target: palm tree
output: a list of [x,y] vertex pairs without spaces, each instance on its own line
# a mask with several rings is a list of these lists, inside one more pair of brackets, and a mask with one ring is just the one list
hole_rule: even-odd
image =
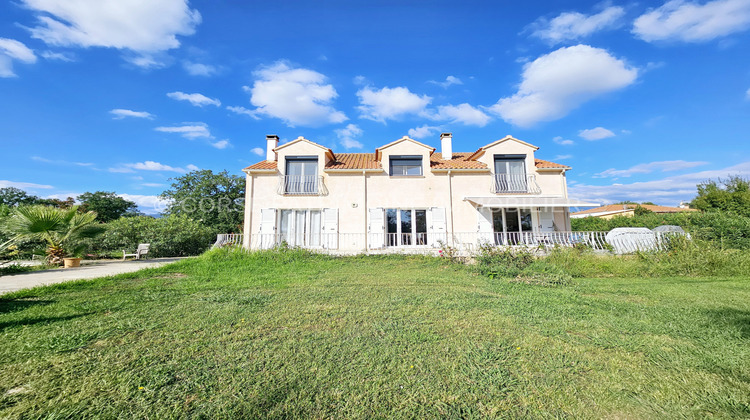
[[76,240],[93,237],[103,232],[104,228],[96,223],[97,213],[92,211],[82,213],[78,212],[78,207],[74,206],[68,209],[61,209],[53,207],[38,205],[31,206],[18,206],[8,221],[7,230],[16,235],[14,239],[33,239],[44,240],[47,244],[46,254],[48,263],[58,265],[62,263],[65,256],[77,251],[74,247]]

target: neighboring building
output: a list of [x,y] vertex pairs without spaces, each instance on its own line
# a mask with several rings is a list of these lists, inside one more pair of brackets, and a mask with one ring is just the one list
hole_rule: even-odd
[[247,183],[243,242],[247,248],[267,248],[283,242],[295,246],[356,251],[435,247],[442,243],[488,242],[498,244],[538,243],[554,232],[570,230],[569,208],[597,205],[567,198],[566,172],[571,167],[534,158],[537,147],[508,135],[473,152],[452,152],[452,135],[444,132],[441,136],[442,153],[436,153],[434,148],[406,137],[377,148],[374,153],[339,153],[301,137],[278,147],[278,136],[267,136],[267,155],[265,160],[245,168]]
[[571,218],[597,217],[598,218],[609,219],[616,216],[632,217],[635,213],[635,209],[639,206],[655,213],[666,213],[689,212],[699,211],[697,209],[693,209],[681,206],[679,207],[672,207],[644,204],[613,204],[576,212],[571,214]]

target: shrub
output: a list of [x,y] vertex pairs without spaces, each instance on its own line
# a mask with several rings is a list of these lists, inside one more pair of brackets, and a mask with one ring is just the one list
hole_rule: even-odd
[[514,277],[520,274],[522,270],[534,262],[535,258],[533,254],[525,248],[499,247],[489,244],[482,244],[474,258],[476,262],[476,269],[480,274],[487,275],[491,277]]
[[161,218],[154,218],[146,216],[137,216],[135,217],[124,217],[111,222],[106,225],[106,230],[96,245],[96,252],[102,253],[126,250],[133,251],[141,243],[150,243],[149,257],[165,257],[197,255],[205,251],[211,244],[215,238],[214,230],[185,216],[169,216]]
[[607,231],[619,227],[645,227],[651,229],[661,225],[674,225],[681,226],[695,238],[714,242],[724,248],[750,249],[750,217],[726,212],[685,212],[679,213],[658,214],[654,213],[638,215],[632,217],[618,216],[608,219],[589,217],[571,220],[572,230],[577,231]]
[[0,276],[9,275],[33,271],[34,267],[22,265],[15,263],[3,266],[0,266]]

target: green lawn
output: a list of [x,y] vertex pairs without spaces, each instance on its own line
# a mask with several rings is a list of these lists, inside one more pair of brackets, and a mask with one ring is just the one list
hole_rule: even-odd
[[547,287],[477,276],[469,268],[426,257],[348,257],[306,256],[299,252],[247,254],[220,251],[162,268],[108,278],[57,285],[0,297],[0,418],[163,418],[168,417],[239,418],[475,418],[480,417],[667,418],[750,418],[750,278],[576,279],[573,285]]

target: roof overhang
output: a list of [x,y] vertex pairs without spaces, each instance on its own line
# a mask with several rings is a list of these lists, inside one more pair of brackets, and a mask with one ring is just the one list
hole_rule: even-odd
[[361,173],[365,172],[370,173],[380,173],[385,171],[381,168],[351,168],[347,169],[324,169],[324,172],[331,173]]
[[538,207],[586,207],[597,206],[600,204],[585,201],[561,197],[541,197],[537,196],[511,197],[486,196],[482,197],[464,197],[464,200],[472,203],[479,207],[502,208],[515,208]]
[[315,146],[324,150],[325,154],[327,154],[331,160],[335,160],[335,155],[331,149],[309,140],[301,136],[298,137],[298,138],[292,141],[277,147],[273,149],[276,153],[278,151],[296,144],[302,142]]
[[436,169],[431,169],[431,172],[439,173],[446,172],[451,172],[472,173],[470,172],[477,173],[485,173],[490,172],[490,168],[440,168]]
[[391,147],[395,145],[406,141],[427,149],[429,150],[430,156],[436,149],[433,147],[429,146],[408,137],[408,136],[404,136],[397,140],[387,144],[379,147],[375,149],[375,159],[380,162],[382,155],[382,150]]

